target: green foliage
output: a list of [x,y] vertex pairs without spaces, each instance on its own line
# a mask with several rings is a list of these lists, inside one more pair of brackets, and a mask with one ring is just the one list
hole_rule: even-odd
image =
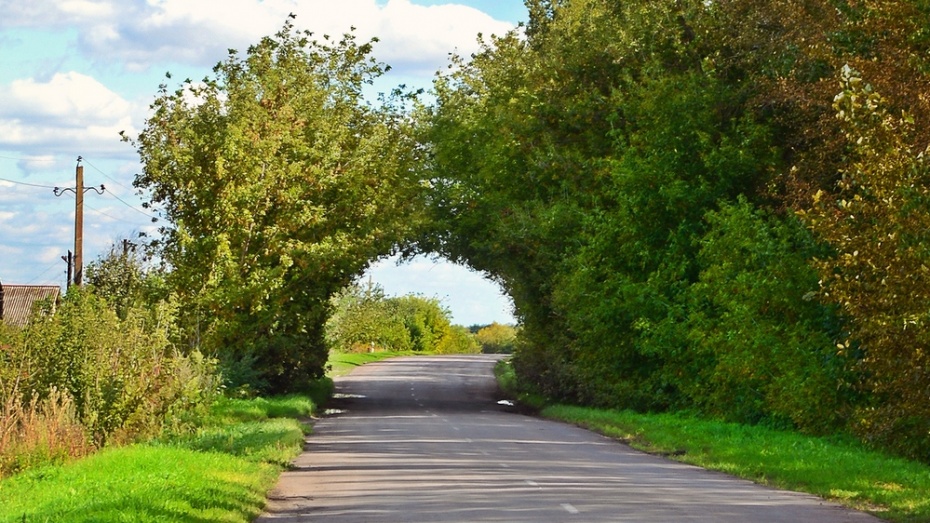
[[481,352],[481,347],[476,338],[466,327],[458,325],[450,325],[443,333],[436,346],[436,352],[442,354],[476,354]]
[[[524,37],[513,34],[492,38],[468,61],[458,58],[435,85],[436,105],[426,115],[433,230],[420,245],[490,273],[512,297],[522,328],[513,360],[516,374],[549,396],[591,404],[630,407],[640,410],[691,409],[716,417],[824,433],[852,426],[868,440],[928,460],[926,325],[927,203],[924,159],[930,108],[926,95],[928,32],[915,21],[925,19],[927,5],[901,1],[848,4],[825,2],[626,2],[533,0]],[[834,73],[846,62],[856,65],[890,98],[881,100],[858,76],[848,74],[834,110]],[[791,217],[799,210],[815,234],[812,239]]]
[[241,56],[234,51],[201,84],[189,80],[172,93],[162,85],[145,128],[134,143],[145,166],[134,184],[150,193],[150,205],[168,219],[155,246],[170,268],[166,279],[186,311],[182,326],[186,342],[208,354],[216,354],[226,368],[249,380],[252,390],[298,390],[322,375],[326,356],[323,326],[328,313],[328,298],[360,275],[371,259],[390,251],[418,225],[414,213],[421,196],[410,165],[417,152],[403,107],[407,99],[398,96],[373,107],[362,99],[362,88],[383,73],[385,67],[370,58],[372,43],[359,44],[351,34],[336,40],[315,40],[309,32],[296,31],[289,21],[276,36],[264,38]]
[[[706,229],[705,214],[727,200],[750,191],[771,173],[775,160],[766,128],[747,116],[735,119],[733,109],[721,109],[738,103],[738,95],[709,77],[691,73],[642,80],[642,85],[617,98],[617,110],[631,119],[625,134],[617,133],[616,151],[596,209],[587,215],[584,244],[567,262],[558,277],[554,303],[573,335],[571,344],[579,363],[566,365],[571,377],[549,388],[560,397],[573,398],[597,404],[652,409],[666,408],[680,402],[681,380],[661,370],[687,350],[687,331],[684,327],[688,290],[698,277],[697,246]],[[572,388],[559,391],[561,384]]]
[[142,304],[146,299],[151,298],[153,284],[157,285],[158,279],[155,274],[147,275],[141,255],[136,253],[134,245],[125,240],[121,251],[114,245],[107,254],[90,263],[85,270],[85,278],[88,285],[92,287],[95,294],[105,299],[115,310],[120,319],[125,320],[131,307]]
[[397,297],[387,297],[379,286],[370,284],[366,287],[351,285],[332,298],[333,312],[326,325],[326,337],[328,345],[332,351],[365,352],[383,351],[396,352],[412,351],[417,352],[472,353],[479,351],[473,336],[463,327],[452,325],[449,312],[438,299],[412,295]]
[[489,353],[508,354],[513,352],[517,335],[517,329],[509,325],[503,325],[495,322],[480,329],[475,334],[476,341],[480,344],[482,353]]
[[126,318],[121,320],[102,298],[73,287],[54,315],[42,316],[20,332],[0,331],[0,343],[5,349],[0,356],[3,360],[2,392],[7,395],[19,390],[25,404],[35,398],[41,402],[58,391],[73,402],[76,418],[85,428],[86,436],[100,446],[110,442],[126,442],[155,435],[168,428],[179,428],[188,423],[209,404],[217,390],[213,362],[194,352],[183,354],[176,352],[167,338],[176,311],[162,303],[149,310],[131,308],[126,311]]
[[409,295],[390,299],[387,305],[392,309],[394,316],[400,319],[408,334],[412,351],[425,352],[436,350],[450,331],[451,327],[450,312],[443,307],[437,298],[429,298],[413,295]]
[[709,414],[741,422],[780,421],[809,432],[825,433],[841,427],[850,414],[852,399],[852,354],[837,354],[833,341],[841,329],[834,310],[814,299],[818,288],[818,275],[808,263],[812,257],[824,253],[795,219],[769,216],[742,200],[707,215],[708,231],[701,240],[697,260],[701,270],[698,282],[689,289],[687,318],[689,350],[671,361],[666,371],[679,383],[690,402]]
[[[482,51],[467,62],[457,58],[450,73],[440,76],[435,84],[436,106],[428,115],[426,139],[430,144],[426,177],[432,190],[429,201],[434,223],[433,232],[418,245],[489,273],[512,298],[528,346],[542,354],[552,347],[553,358],[531,356],[520,360],[537,368],[536,376],[558,374],[559,347],[567,344],[567,328],[551,306],[553,283],[566,256],[577,248],[584,211],[599,191],[599,177],[603,171],[601,160],[611,141],[609,93],[623,78],[615,43],[621,25],[611,17],[611,8],[600,2],[577,2],[570,16],[531,20],[529,41],[516,33],[490,39]],[[546,17],[555,7],[533,2],[530,11]]]
[[[646,410],[689,409],[719,418],[824,432],[851,426],[870,441],[928,460],[927,355],[927,176],[922,152],[929,141],[927,2],[676,1],[528,0],[530,19],[524,30],[489,38],[469,60],[456,56],[434,84],[435,105],[407,112],[405,96],[373,106],[362,101],[362,88],[384,71],[351,36],[321,42],[287,24],[282,31],[220,64],[203,83],[187,82],[173,94],[163,85],[144,131],[135,142],[146,168],[136,181],[169,222],[156,246],[169,268],[164,287],[186,314],[172,337],[217,356],[229,384],[246,393],[303,387],[321,375],[328,350],[474,351],[477,343],[451,324],[438,302],[411,297],[386,299],[376,288],[343,291],[373,259],[394,251],[435,253],[489,274],[512,297],[522,330],[514,343],[514,373],[545,395],[573,401]],[[834,76],[845,62],[857,67],[889,98],[881,98],[849,69],[834,109]],[[812,238],[791,217],[800,212]],[[103,290],[119,305],[121,290]]]
[[547,398],[535,391],[531,383],[518,379],[512,360],[509,358],[500,360],[495,364],[494,373],[499,388],[503,395],[516,401],[516,406],[522,409],[529,409],[533,411],[538,411],[545,407],[547,403]]
[[[645,410],[690,409],[716,417],[822,433],[853,427],[869,441],[927,460],[927,295],[927,176],[922,152],[928,142],[927,52],[926,3],[906,1],[841,3],[823,1],[631,2],[531,0],[525,33],[491,38],[469,61],[457,57],[435,84],[436,106],[425,113],[432,230],[419,245],[487,272],[512,296],[522,328],[513,359],[516,375],[552,398]],[[834,110],[835,74],[845,62],[854,65],[863,75],[847,74]],[[798,211],[815,234],[811,237],[792,218]],[[879,98],[861,78],[868,77],[888,98]]]
[[411,340],[402,318],[395,314],[395,309],[391,307],[381,287],[370,283],[366,286],[350,285],[331,298],[332,312],[326,324],[326,339],[329,350],[356,352],[366,352],[374,350],[401,351],[411,350],[412,346]]

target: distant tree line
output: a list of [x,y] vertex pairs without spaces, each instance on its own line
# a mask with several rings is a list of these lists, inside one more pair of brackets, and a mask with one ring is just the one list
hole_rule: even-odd
[[450,311],[437,299],[414,295],[395,297],[386,296],[382,287],[369,281],[369,284],[355,284],[348,286],[332,298],[332,310],[325,328],[327,344],[330,350],[346,352],[407,351],[447,354],[456,353],[512,353],[517,330],[513,326],[494,323],[487,325],[474,325],[469,328],[453,324]]
[[468,330],[464,327],[452,324],[450,312],[437,299],[413,295],[398,297],[387,297],[380,286],[370,283],[366,285],[350,285],[332,298],[332,312],[326,324],[326,339],[330,350],[349,352],[402,351],[441,353],[479,353],[480,346]]

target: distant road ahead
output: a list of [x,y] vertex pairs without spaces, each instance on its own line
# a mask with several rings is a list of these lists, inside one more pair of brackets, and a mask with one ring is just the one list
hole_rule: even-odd
[[365,365],[337,382],[339,412],[318,421],[303,453],[273,491],[265,514],[258,521],[265,523],[329,522],[637,522],[644,523],[705,522],[863,523],[880,521],[868,515],[848,510],[808,495],[771,490],[749,482],[642,453],[593,433],[571,426],[512,413],[498,405],[491,371],[495,359],[489,355],[403,358]]

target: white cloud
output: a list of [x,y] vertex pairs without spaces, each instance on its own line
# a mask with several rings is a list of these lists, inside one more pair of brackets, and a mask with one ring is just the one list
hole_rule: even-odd
[[452,4],[426,7],[412,4],[407,0],[391,0],[383,9],[379,25],[373,34],[380,37],[382,42],[379,59],[401,69],[413,69],[417,72],[431,74],[447,63],[448,53],[455,52],[465,55],[477,50],[477,35],[503,34],[514,27],[510,23],[496,21],[486,14],[470,7]]
[[106,151],[116,154],[128,154],[132,151],[119,141],[120,130],[133,131],[133,105],[90,76],[72,71],[55,74],[48,82],[40,82],[33,79],[17,79],[7,86],[0,86],[0,147],[33,151],[35,155],[48,157],[50,151],[76,151],[87,150]]
[[57,247],[44,247],[37,256],[38,261],[44,265],[56,262],[60,259],[61,254],[61,250]]
[[56,73],[48,82],[38,82],[33,79],[14,80],[10,86],[0,89],[0,97],[5,101],[0,108],[0,116],[64,119],[72,123],[112,121],[129,113],[130,104],[94,78],[77,72]]
[[295,27],[312,31],[318,36],[328,34],[335,37],[347,32],[354,26],[361,42],[377,36],[376,58],[405,73],[430,74],[445,64],[449,52],[458,50],[465,55],[475,50],[477,33],[502,34],[513,27],[511,23],[498,21],[477,9],[453,3],[431,6],[416,5],[407,0],[389,0],[386,4],[372,0],[227,0],[223,2],[180,0],[72,0],[61,2],[50,0],[34,0],[27,2],[0,0],[0,11],[5,12],[0,27],[21,27],[44,28],[59,26],[81,27],[78,38],[80,50],[91,60],[101,63],[120,62],[130,71],[144,71],[155,65],[177,63],[209,67],[226,57],[229,47],[243,51],[250,45],[280,29],[290,13],[296,14]]
[[114,11],[113,6],[105,2],[97,2],[86,0],[67,0],[58,2],[57,5],[62,13],[74,16],[83,19],[92,19],[107,18],[112,16]]
[[37,155],[24,157],[17,162],[17,167],[26,174],[43,171],[55,171],[60,170],[63,166],[63,162],[61,158],[45,154],[47,155]]

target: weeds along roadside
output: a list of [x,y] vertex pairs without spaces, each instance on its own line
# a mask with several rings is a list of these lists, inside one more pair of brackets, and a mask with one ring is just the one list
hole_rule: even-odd
[[[300,452],[315,402],[307,395],[266,398],[229,398],[221,396],[215,363],[194,352],[181,354],[167,341],[176,310],[164,304],[145,310],[130,310],[120,319],[100,298],[73,290],[53,315],[42,315],[24,330],[0,325],[0,468],[0,521],[145,521],[157,519],[184,520],[250,521],[262,510],[266,494],[290,460]],[[320,401],[333,390],[330,378],[319,380],[308,394]]]
[[144,308],[129,308],[121,319],[106,301],[87,291],[72,289],[53,314],[38,312],[27,326],[21,328],[0,324],[0,478],[37,466],[81,457],[111,445],[123,445],[151,438],[168,431],[183,431],[192,427],[219,393],[219,385],[214,362],[195,351],[180,353],[169,341],[169,332],[178,311],[167,302]]
[[899,523],[930,522],[930,466],[867,448],[853,437],[813,437],[794,432],[706,419],[684,413],[665,413],[653,414],[548,404],[545,398],[528,390],[517,378],[509,361],[503,359],[494,369],[502,392],[518,402],[522,408],[544,417],[577,425],[626,443],[637,449],[783,489],[810,493],[861,510],[867,511],[884,520]]
[[[216,363],[195,351],[180,354],[169,341],[179,312],[170,302],[123,307],[118,315],[109,302],[86,290],[72,289],[52,315],[49,303],[37,312],[32,322],[22,329],[0,323],[0,479],[43,465],[58,464],[86,456],[110,446],[122,446],[166,435],[182,435],[203,432],[203,424],[217,426],[211,404],[220,399],[219,410],[227,408],[230,400],[222,400]],[[404,353],[384,353],[376,355],[334,355],[333,364],[347,372],[351,367],[369,361]],[[332,392],[331,378],[316,381],[317,389],[306,392],[320,404]]]

